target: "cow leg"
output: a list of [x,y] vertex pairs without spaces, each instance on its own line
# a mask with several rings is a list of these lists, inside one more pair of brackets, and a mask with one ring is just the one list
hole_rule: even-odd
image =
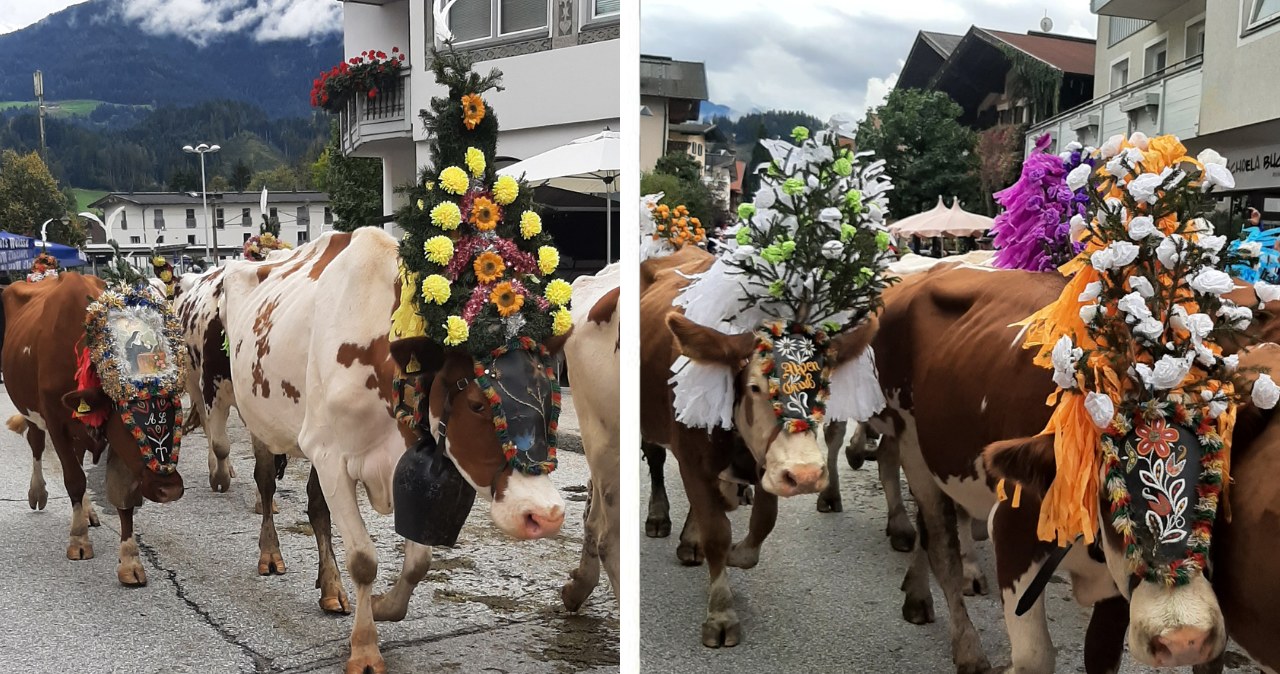
[[845,454],[846,462],[852,470],[860,470],[867,459],[874,457],[874,453],[867,448],[872,432],[866,423],[858,423],[854,435],[845,448]]
[[592,480],[588,480],[587,501],[583,516],[584,524],[583,544],[578,567],[570,572],[570,580],[562,587],[561,594],[562,601],[568,611],[576,612],[597,586],[599,581],[600,561],[597,540],[598,533],[593,525],[593,510],[603,508],[602,499],[595,495],[595,486]]
[[694,460],[679,462],[685,490],[690,500],[690,519],[696,521],[696,527],[708,565],[710,580],[707,617],[701,628],[703,645],[712,648],[737,646],[741,637],[739,620],[733,607],[733,596],[726,570],[726,565],[731,539],[731,528],[717,484],[717,476],[699,474],[705,469]]
[[[686,520],[679,536],[679,542],[676,552],[678,560],[685,566],[694,566],[701,565],[704,559],[704,553],[696,519],[692,507],[686,516]],[[717,498],[721,497],[717,492]]]
[[346,674],[386,674],[386,666],[378,647],[378,638],[372,610],[372,587],[377,575],[377,563],[376,550],[361,516],[356,496],[356,483],[346,471],[336,450],[318,448],[311,456],[336,463],[325,465],[313,462],[326,501],[336,522],[346,553],[348,571],[356,587],[356,604],[351,637],[351,654],[346,666]]
[[891,547],[898,552],[910,552],[915,546],[917,534],[905,507],[901,487],[901,475],[898,439],[885,434],[881,438],[876,454],[879,480],[884,491],[889,512],[886,533],[890,538]]
[[663,447],[650,443],[642,442],[641,447],[645,460],[648,465],[651,481],[651,493],[648,516],[645,527],[646,536],[653,538],[660,538],[669,536],[671,528],[671,523],[669,515],[669,501],[665,487],[664,474],[664,465],[666,458],[667,450]]
[[29,486],[28,497],[29,507],[33,510],[42,510],[46,507],[48,496],[42,468],[42,456],[45,448],[46,434],[33,424],[27,423],[26,437],[33,454],[32,472]]
[[922,527],[921,542],[927,553],[930,566],[946,599],[950,619],[949,628],[953,659],[959,674],[975,674],[990,670],[990,664],[982,648],[980,638],[967,612],[962,587],[963,577],[956,531],[957,519],[956,513],[957,507],[951,499],[942,492],[918,450],[902,454],[902,463],[916,499],[918,514]]
[[922,546],[912,551],[911,562],[900,588],[905,594],[902,610],[903,619],[912,624],[921,625],[931,623],[936,620],[932,594],[929,579],[929,564],[927,554]]
[[209,447],[209,485],[214,492],[225,493],[230,488],[230,441],[227,431],[227,425],[230,409],[228,404],[216,404],[208,407],[204,424]]
[[89,519],[87,512],[92,509],[85,497],[86,487],[86,478],[79,460],[80,454],[72,449],[70,438],[50,432],[51,437],[62,468],[64,484],[72,505],[72,517],[67,555],[69,560],[86,560],[94,557],[94,550],[88,535]]
[[838,457],[843,444],[844,436],[847,430],[847,422],[833,422],[827,424],[824,430],[824,437],[828,450],[827,464],[828,468],[828,485],[819,495],[816,506],[818,511],[823,513],[842,512],[842,503],[839,482]]
[[757,491],[750,518],[748,535],[741,541],[733,545],[728,558],[729,566],[745,569],[750,569],[758,564],[761,546],[775,525],[778,511],[778,496],[759,488]]
[[405,617],[410,599],[417,586],[429,571],[432,559],[431,547],[406,540],[402,570],[392,587],[387,593],[372,596],[372,612],[374,621],[400,621]]
[[964,578],[963,592],[967,596],[986,595],[989,591],[988,581],[976,557],[973,531],[978,520],[972,517],[962,508],[958,508],[957,532],[959,539]]
[[[258,571],[259,575],[285,574],[286,568],[280,551],[278,535],[274,523],[273,508],[263,508],[259,540],[259,550]],[[262,503],[272,503],[276,487],[276,474],[274,456],[266,446],[255,437],[252,441],[255,461],[254,475]]]
[[[991,517],[992,543],[996,557],[997,574],[1012,657],[1012,671],[1029,674],[1052,673],[1055,669],[1056,652],[1047,625],[1044,594],[1040,596],[1029,611],[1021,616],[1015,615],[1017,603],[1044,563],[1052,549],[1051,545],[1039,541],[1035,535],[1038,516],[1038,504],[1024,492],[1021,507],[1013,508],[1008,503],[998,503]],[[1091,619],[1090,630],[1095,629]]]
[[349,599],[342,584],[332,543],[332,525],[330,512],[319,479],[316,469],[313,464],[310,471],[307,487],[308,504],[307,513],[316,541],[319,555],[318,574],[315,587],[321,590],[320,607],[327,613],[350,614]]
[[139,549],[134,536],[133,518],[135,509],[144,502],[137,488],[137,480],[124,462],[113,452],[108,456],[106,483],[106,495],[109,503],[116,507],[120,520],[120,542],[117,571],[118,580],[125,586],[144,586],[147,582],[147,577],[139,556]]
[[[1124,649],[1125,634],[1129,623],[1129,604],[1123,597],[1116,596],[1100,601],[1094,605],[1086,634],[1084,649],[1085,670],[1087,674],[1118,674]],[[1197,669],[1195,674],[1203,674]]]

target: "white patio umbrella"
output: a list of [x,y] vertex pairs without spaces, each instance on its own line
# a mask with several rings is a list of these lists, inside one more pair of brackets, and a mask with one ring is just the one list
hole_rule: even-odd
[[620,170],[620,146],[619,133],[606,129],[602,132],[574,140],[569,143],[552,149],[499,170],[498,174],[524,179],[535,186],[544,185],[556,179],[575,179],[557,185],[570,191],[586,192],[581,181],[601,180],[605,186],[606,198],[607,242],[606,263],[611,263],[612,241],[612,203],[613,185]]

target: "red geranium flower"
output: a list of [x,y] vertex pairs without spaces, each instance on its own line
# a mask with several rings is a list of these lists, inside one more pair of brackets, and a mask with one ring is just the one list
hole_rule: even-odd
[[372,99],[376,97],[378,93],[378,90],[375,86],[368,91],[368,99]]

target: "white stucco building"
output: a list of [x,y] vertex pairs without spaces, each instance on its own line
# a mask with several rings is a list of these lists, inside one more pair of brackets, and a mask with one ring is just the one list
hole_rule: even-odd
[[[485,95],[500,123],[498,163],[510,164],[607,128],[619,131],[619,0],[457,0],[450,12],[450,28],[455,37],[455,48],[469,51],[480,73],[496,67],[503,73],[503,91]],[[368,100],[351,101],[340,117],[342,151],[349,155],[382,159],[384,181],[384,214],[391,215],[404,198],[394,188],[415,181],[420,167],[429,163],[429,139],[419,115],[433,97],[446,94],[428,67],[428,52],[436,37],[431,0],[345,0],[344,5],[344,39],[346,59],[371,49],[391,53],[393,46],[408,54],[399,87]]]

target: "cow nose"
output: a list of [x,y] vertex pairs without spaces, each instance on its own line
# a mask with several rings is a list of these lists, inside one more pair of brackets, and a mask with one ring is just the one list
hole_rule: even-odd
[[1199,665],[1211,659],[1209,651],[1213,639],[1211,631],[1193,627],[1181,627],[1152,638],[1151,649],[1157,667],[1178,667]]
[[818,464],[799,464],[785,469],[782,474],[782,484],[793,495],[815,493],[825,488],[827,480],[827,471],[825,466]]
[[526,511],[524,519],[524,532],[529,539],[548,537],[558,533],[564,521],[564,510],[560,505],[538,511]]

